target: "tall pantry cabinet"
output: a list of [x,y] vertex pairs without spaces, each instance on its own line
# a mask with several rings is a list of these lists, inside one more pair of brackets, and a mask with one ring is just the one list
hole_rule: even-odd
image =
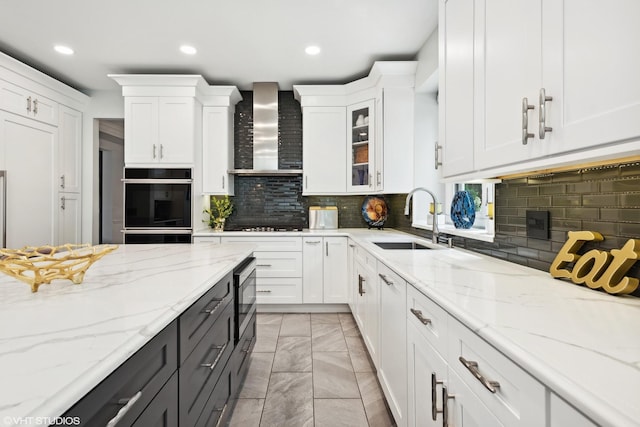
[[81,243],[81,171],[82,113],[89,101],[87,96],[5,55],[0,53],[0,169],[5,171],[6,193],[2,196],[6,201],[6,241],[1,242],[4,247],[19,248],[24,246],[55,245],[67,243]]

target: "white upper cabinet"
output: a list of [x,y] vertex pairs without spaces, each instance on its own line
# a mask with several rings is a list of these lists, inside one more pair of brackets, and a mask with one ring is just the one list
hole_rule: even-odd
[[[342,194],[355,193],[366,194],[380,192],[406,193],[414,187],[414,91],[416,62],[412,61],[375,62],[368,77],[343,85],[306,86],[294,85],[294,92],[303,109],[303,144],[304,194]],[[340,162],[344,165],[344,169],[339,169]]]
[[632,0],[616,0],[603,9],[601,3],[594,0],[478,0],[471,2],[440,0],[440,54],[441,144],[444,150],[444,177],[463,176],[479,178],[546,169],[582,162],[607,160],[636,155],[640,149],[640,81],[634,71],[640,67],[640,54],[634,43],[640,38],[640,29],[636,24],[640,11],[640,4]]
[[196,122],[196,102],[194,98],[188,97],[170,97],[133,96],[125,98],[125,165],[168,163],[174,164],[188,165],[194,163],[194,137]]
[[58,103],[51,99],[37,93],[30,89],[25,88],[0,79],[0,108],[22,116],[31,118],[48,124],[57,125],[58,119]]
[[234,195],[234,183],[233,176],[228,173],[228,169],[233,169],[234,157],[233,145],[234,137],[233,133],[234,125],[234,107],[203,107],[203,114],[203,193],[210,194]]
[[61,105],[59,109],[59,149],[58,158],[59,192],[65,192],[80,193],[81,189],[81,174],[82,130],[82,113],[70,108]]
[[303,172],[304,176],[303,189],[303,195],[316,194],[329,194],[344,193],[346,188],[346,170],[339,166],[345,163],[346,126],[346,107],[303,107]]
[[365,192],[375,190],[375,183],[374,179],[375,171],[375,127],[374,100],[369,100],[361,103],[347,106],[347,192]]
[[537,100],[540,89],[543,85],[542,74],[542,0],[479,0],[474,3],[476,8],[475,81],[475,169],[484,169],[525,160],[543,154],[534,132],[537,128]]
[[[549,150],[553,153],[572,151],[603,144],[610,144],[640,138],[640,80],[637,73],[640,68],[640,51],[637,44],[640,39],[640,2],[633,0],[611,0],[603,7],[602,2],[594,0],[564,0],[560,1],[546,1],[544,7],[544,86],[546,94],[554,99],[547,102],[546,126],[553,129],[545,135],[549,140]],[[640,143],[635,142],[635,149],[640,151]],[[538,128],[534,122],[533,130],[538,134]]]
[[474,36],[474,3],[466,0],[440,0],[440,65],[439,124],[440,142],[442,153],[443,176],[448,177],[470,172],[474,170],[473,124],[474,114],[473,92],[474,76],[473,62]]

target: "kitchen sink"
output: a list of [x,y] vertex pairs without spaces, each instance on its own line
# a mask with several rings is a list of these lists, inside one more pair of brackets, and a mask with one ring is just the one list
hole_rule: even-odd
[[408,241],[396,241],[390,242],[371,242],[383,249],[400,250],[426,250],[431,248],[422,244],[416,242]]

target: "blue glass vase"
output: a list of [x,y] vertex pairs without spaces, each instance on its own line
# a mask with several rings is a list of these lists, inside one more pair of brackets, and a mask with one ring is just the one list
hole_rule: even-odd
[[451,218],[456,228],[467,229],[471,228],[473,226],[475,219],[475,205],[472,196],[466,191],[459,191],[454,194],[451,206]]

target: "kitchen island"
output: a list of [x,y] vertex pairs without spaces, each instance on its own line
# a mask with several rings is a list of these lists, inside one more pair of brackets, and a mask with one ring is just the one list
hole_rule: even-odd
[[205,244],[183,245],[166,245],[124,245],[95,263],[87,272],[82,284],[77,285],[65,280],[57,280],[48,285],[43,285],[37,293],[32,293],[28,285],[4,275],[0,277],[0,425],[48,425],[42,419],[60,416],[154,337],[210,289],[212,285],[228,274],[243,260],[253,252],[253,246],[239,245],[230,246]]

